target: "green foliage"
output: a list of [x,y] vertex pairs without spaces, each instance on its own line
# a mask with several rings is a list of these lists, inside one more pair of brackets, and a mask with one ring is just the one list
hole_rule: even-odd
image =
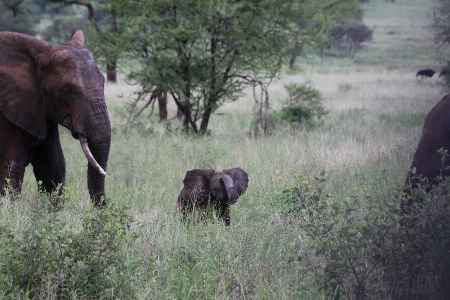
[[[375,245],[380,239],[384,238],[391,224],[386,224],[386,214],[380,214],[380,207],[371,207],[365,214],[361,214],[354,209],[359,196],[370,197],[366,190],[356,191],[355,199],[346,199],[337,201],[329,193],[325,193],[322,188],[310,183],[303,177],[299,177],[299,186],[284,191],[281,204],[284,208],[285,215],[290,222],[302,227],[310,239],[309,243],[301,252],[300,256],[315,277],[320,290],[324,292],[330,299],[340,299],[345,297],[349,299],[364,299],[369,295],[373,295],[372,284],[379,274],[375,272],[378,262],[379,248]],[[323,172],[321,177],[316,179],[317,183],[322,186],[326,179]],[[312,260],[320,262],[313,264],[308,263]]]
[[351,83],[343,83],[339,84],[339,91],[343,93],[345,93],[353,89],[354,88]]
[[450,60],[445,59],[444,61],[445,63],[440,72],[439,73],[439,78],[443,79],[442,80],[442,83],[445,91],[449,92],[450,90],[450,71],[449,73],[450,67]]
[[10,0],[0,0],[0,31],[9,31],[22,33],[34,36],[36,33],[34,26],[39,22],[40,16],[40,8],[33,3],[33,1],[29,0],[24,1]]
[[280,193],[276,193],[274,200],[274,205],[276,206],[280,205],[283,214],[289,218],[294,218],[307,219],[312,213],[311,207],[315,207],[315,209],[320,209],[326,203],[322,200],[331,198],[330,194],[323,195],[323,186],[320,186],[326,181],[325,176],[325,171],[322,171],[319,177],[316,177],[317,184],[314,188],[305,177],[297,174],[294,175],[296,182],[298,182],[298,186],[285,189]]
[[[150,94],[155,86],[159,86],[168,91],[184,112],[184,128],[186,132],[191,130],[202,135],[206,133],[210,116],[226,101],[236,101],[246,86],[263,85],[276,76],[288,56],[288,40],[301,40],[306,45],[313,44],[314,37],[328,28],[327,15],[319,13],[325,4],[309,0],[299,6],[291,1],[261,1],[256,5],[250,1],[240,1],[236,3],[222,0],[208,1],[141,1],[141,6],[135,6],[134,16],[130,20],[133,39],[136,56],[142,67],[130,73],[129,78],[141,85],[137,100],[147,98],[141,95]],[[299,28],[293,21],[300,18],[312,25]],[[149,14],[142,15],[144,8]],[[142,51],[144,45],[144,56]]]
[[140,120],[132,120],[125,124],[122,129],[122,133],[125,134],[137,134],[143,137],[149,137],[154,136],[155,132],[153,127],[147,122],[143,122]]
[[[294,227],[300,226],[309,238],[307,245],[300,252],[299,259],[312,277],[321,291],[333,299],[446,299],[450,292],[450,281],[447,276],[450,264],[450,178],[439,178],[439,185],[433,187],[422,184],[404,189],[412,191],[408,194],[400,193],[395,197],[381,201],[367,188],[355,188],[352,197],[337,199],[323,190],[327,179],[324,172],[311,183],[303,176],[296,176],[296,186],[284,190],[275,196],[273,206],[279,208],[287,224]],[[401,211],[399,198],[405,202]],[[441,152],[444,158],[448,153]]]
[[372,38],[372,32],[363,22],[363,16],[361,7],[358,5],[359,10],[352,9],[348,9],[342,13],[342,18],[338,19],[335,26],[333,28],[330,33],[334,42],[334,44],[338,46],[338,48],[347,48],[346,51],[349,56],[353,57],[357,51],[361,49],[363,42],[370,41]]
[[[339,241],[360,243],[369,247],[380,245],[387,255],[384,269],[377,266],[364,281],[367,299],[400,299],[402,294],[370,293],[400,281],[404,283],[414,269],[414,261],[423,264],[440,249],[433,245],[426,252],[428,233],[415,239],[422,244],[422,257],[409,254],[402,250],[405,231],[398,227],[399,222],[386,220],[395,230],[384,239],[374,238],[378,243],[370,244],[365,235],[356,235],[359,239],[344,241],[340,223],[332,227],[329,247],[338,254],[315,252],[326,244],[306,235],[302,225],[321,223],[329,227],[333,216],[342,223],[345,215],[345,200],[353,211],[349,217],[358,222],[352,229],[364,228],[363,220],[368,215],[396,215],[400,201],[393,196],[393,187],[403,182],[432,99],[438,100],[440,89],[435,83],[418,84],[412,78],[419,67],[436,59],[429,40],[416,40],[418,34],[426,37],[431,1],[397,1],[395,7],[382,1],[372,1],[365,7],[365,18],[370,19],[370,24],[377,24],[377,43],[358,55],[358,64],[347,58],[322,57],[322,61],[312,60],[311,76],[315,87],[323,91],[330,113],[323,118],[324,125],[312,131],[277,131],[272,135],[257,139],[248,138],[246,132],[253,117],[251,96],[243,95],[237,103],[224,107],[227,116],[211,118],[212,137],[200,139],[186,138],[173,130],[174,134],[160,136],[166,124],[152,124],[155,134],[145,131],[149,123],[122,131],[122,121],[115,112],[123,109],[122,100],[115,93],[130,93],[136,87],[121,83],[118,87],[106,83],[105,92],[114,132],[106,180],[107,195],[132,207],[128,212],[143,225],[137,241],[126,249],[126,266],[119,272],[108,272],[109,280],[124,281],[115,295],[102,293],[97,298],[111,298],[181,299],[329,299],[338,294],[343,298],[356,299],[355,293],[347,295],[339,283],[343,281],[344,287],[359,286],[345,255],[353,255],[353,261],[367,261],[348,251],[341,251]],[[245,167],[251,176],[247,193],[232,209],[232,227],[211,223],[187,227],[181,225],[175,214],[176,199],[182,187],[182,178],[186,171],[194,167],[221,169],[238,165]],[[66,229],[81,233],[83,217],[91,207],[86,190],[86,165],[84,156],[68,131],[61,128],[60,133],[67,165],[67,182],[73,189],[64,209],[56,212],[49,204],[49,218],[56,217],[66,222]],[[12,202],[1,199],[0,224],[18,240],[31,225],[30,212],[35,204],[29,197]],[[0,299],[22,299],[33,297],[30,293],[2,277]],[[299,75],[283,74],[283,78],[272,82],[271,91],[282,90],[285,82],[299,82]],[[23,194],[34,196],[35,184],[30,166],[24,178]],[[43,286],[38,298],[45,299],[56,298],[56,294]],[[420,278],[423,284],[435,283],[437,278],[424,272]],[[88,299],[85,294],[71,292],[67,299]],[[310,70],[311,65],[300,62],[300,70]],[[436,289],[422,299],[434,297],[441,289]],[[402,256],[408,259],[400,263],[395,258]],[[323,168],[327,172],[314,180]],[[352,83],[339,90],[339,84]],[[394,29],[388,19],[398,24]],[[321,219],[311,217],[315,212]],[[304,177],[291,175],[300,172]],[[0,254],[1,265],[5,256]],[[445,264],[437,265],[450,269]],[[359,249],[354,245],[348,249]],[[283,197],[279,202],[273,200]]]
[[[306,41],[304,36],[300,36],[289,39],[288,44],[292,47],[289,49],[290,57],[289,66],[293,68],[297,56],[307,56],[306,53],[318,50],[322,54],[325,48],[329,47],[333,39],[332,34],[335,27],[349,19],[362,20],[362,9],[357,0],[342,0],[329,2],[323,1],[321,2],[317,1],[312,5],[307,5],[310,3],[302,3],[303,14],[297,18],[294,18],[294,22],[302,32],[306,30],[313,32]],[[324,14],[328,17],[323,18]]]
[[[86,10],[86,15],[77,22],[67,20],[54,25],[51,31],[56,34],[59,40],[58,28],[71,27],[76,24],[87,32],[86,47],[93,53],[96,58],[97,63],[105,69],[107,74],[107,82],[117,82],[117,70],[119,66],[119,60],[124,57],[124,52],[130,51],[130,36],[125,33],[125,29],[128,24],[123,24],[128,6],[133,6],[134,2],[117,0],[97,1],[80,1],[58,0],[46,0],[47,2],[67,6],[75,6],[81,7]],[[90,22],[83,22],[85,18]]]
[[323,97],[319,91],[310,86],[310,83],[298,84],[292,83],[284,86],[289,96],[284,100],[284,106],[278,114],[278,122],[284,123],[288,123],[292,125],[304,125],[309,127],[317,125],[319,120],[328,113],[328,112],[323,105]]
[[42,39],[43,39],[54,44],[62,44],[70,39],[71,35],[76,29],[80,29],[87,33],[88,23],[81,19],[76,17],[62,17],[58,16],[53,19],[52,24],[45,29],[42,33]]
[[[447,271],[450,267],[450,177],[438,176],[438,185],[432,186],[422,177],[412,179],[415,185],[405,187],[403,196],[402,209],[403,214],[400,222],[403,226],[404,234],[401,239],[403,250],[399,268],[403,272],[396,276],[392,276],[391,280],[404,279],[409,280],[399,285],[399,291],[404,295],[409,295],[408,299],[446,299],[450,293],[450,282]],[[440,149],[439,153],[442,157],[442,164],[449,156],[447,150]],[[447,167],[440,172],[446,172]],[[416,170],[412,170],[413,175]]]
[[353,22],[349,24],[344,24],[333,29],[332,34],[336,42],[339,47],[346,47],[348,55],[352,57],[362,48],[362,43],[372,40],[373,36],[373,30],[369,29],[366,25],[359,21],[357,22]]
[[450,10],[448,9],[450,5],[450,0],[440,0],[435,2],[433,13],[433,22],[431,28],[434,34],[434,40],[436,45],[437,51],[440,55],[444,66],[441,71],[440,77],[444,80],[442,81],[444,88],[447,92],[450,91],[450,60],[448,57],[448,52],[450,49]]
[[431,29],[433,30],[435,37],[435,41],[437,45],[438,49],[442,47],[446,47],[450,46],[450,10],[449,12],[450,0],[440,0],[436,2],[433,12],[433,23]]
[[0,242],[2,246],[0,250],[0,288],[6,296],[19,293],[26,297],[39,298],[48,296],[67,298],[79,297],[84,298],[106,298],[122,296],[133,299],[133,291],[126,274],[131,266],[126,254],[127,248],[133,244],[137,236],[129,229],[133,222],[125,207],[108,207],[101,210],[92,211],[83,216],[79,227],[63,219],[61,207],[55,207],[50,198],[42,195],[33,200],[30,220],[26,227],[16,232],[0,224]]

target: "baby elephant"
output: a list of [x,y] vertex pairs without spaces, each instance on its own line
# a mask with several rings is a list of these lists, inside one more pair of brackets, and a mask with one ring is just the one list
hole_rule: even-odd
[[178,198],[178,209],[180,209],[184,217],[195,208],[204,216],[210,209],[214,209],[219,217],[224,221],[226,226],[230,226],[229,206],[235,203],[240,196],[245,193],[248,186],[248,174],[240,168],[234,168],[220,172],[210,169],[195,169],[187,172],[183,181],[184,186]]

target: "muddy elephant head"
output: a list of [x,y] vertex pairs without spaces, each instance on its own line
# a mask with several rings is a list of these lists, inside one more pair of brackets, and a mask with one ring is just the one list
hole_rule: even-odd
[[248,174],[240,168],[234,168],[220,172],[210,169],[195,169],[187,172],[183,181],[184,186],[178,198],[178,208],[183,212],[184,216],[195,208],[199,210],[204,215],[210,208],[216,210],[217,215],[224,220],[226,226],[230,225],[229,206],[235,203],[239,197],[245,193],[248,185]]
[[58,184],[64,184],[65,176],[65,163],[59,140],[58,124],[70,130],[73,137],[79,140],[82,150],[88,161],[87,182],[90,197],[96,206],[103,204],[101,198],[105,196],[104,188],[105,174],[109,153],[111,137],[111,128],[104,97],[104,77],[97,66],[92,55],[84,46],[84,36],[82,31],[76,30],[70,40],[62,45],[54,45],[27,35],[9,32],[0,32],[0,185],[4,185],[6,178],[10,178],[14,185],[20,189],[25,167],[31,162],[37,180],[42,182],[42,188],[48,192],[53,191]]

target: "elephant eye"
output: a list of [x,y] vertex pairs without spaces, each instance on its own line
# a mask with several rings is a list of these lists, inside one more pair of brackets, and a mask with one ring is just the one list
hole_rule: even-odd
[[71,95],[70,88],[67,86],[63,88],[63,92],[64,96],[69,96]]

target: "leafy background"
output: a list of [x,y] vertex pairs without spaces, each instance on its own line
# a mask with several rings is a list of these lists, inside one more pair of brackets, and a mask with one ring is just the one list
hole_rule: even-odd
[[[430,67],[438,68],[441,57],[435,50],[433,36],[430,31],[434,1],[371,1],[362,5],[365,24],[373,30],[373,39],[351,58],[334,48],[320,56],[312,54],[297,61],[294,70],[285,69],[269,86],[272,107],[276,112],[282,108],[287,96],[285,84],[308,82],[321,93],[327,114],[318,126],[311,128],[280,125],[268,136],[255,136],[252,130],[254,103],[251,89],[245,90],[239,100],[222,105],[210,119],[210,133],[202,138],[185,136],[177,120],[159,124],[156,115],[148,118],[145,111],[138,122],[128,123],[122,116],[127,113],[124,103],[138,88],[126,82],[124,73],[118,73],[118,83],[105,85],[106,99],[113,126],[112,144],[106,182],[106,193],[112,206],[111,210],[94,212],[86,188],[86,161],[67,130],[61,129],[62,142],[67,164],[67,195],[64,206],[55,210],[46,197],[36,196],[37,190],[31,169],[27,169],[21,198],[13,201],[6,197],[1,198],[0,219],[2,248],[0,258],[0,294],[4,298],[66,298],[177,299],[364,299],[401,299],[410,293],[410,299],[445,298],[445,292],[430,283],[425,290],[420,284],[414,291],[405,291],[403,283],[410,279],[411,262],[398,262],[405,255],[394,245],[413,245],[397,229],[396,211],[400,203],[397,192],[403,185],[427,113],[443,96],[442,82],[437,76],[424,80],[414,77],[417,70]],[[227,228],[217,221],[185,227],[176,212],[176,202],[185,172],[194,168],[227,169],[238,166],[249,173],[248,191],[231,209],[231,226]],[[72,248],[68,255],[72,260],[58,260],[64,245],[72,245],[77,241],[85,241],[91,248]],[[33,272],[27,273],[24,267],[37,261],[29,255],[32,249],[41,259]],[[392,274],[404,274],[403,281],[393,287]],[[414,262],[431,266],[423,252]],[[169,98],[169,115],[174,116],[177,109]],[[90,234],[85,224],[92,224],[92,231],[103,235]],[[113,245],[108,254],[104,245]],[[420,278],[421,283],[434,282]]]

